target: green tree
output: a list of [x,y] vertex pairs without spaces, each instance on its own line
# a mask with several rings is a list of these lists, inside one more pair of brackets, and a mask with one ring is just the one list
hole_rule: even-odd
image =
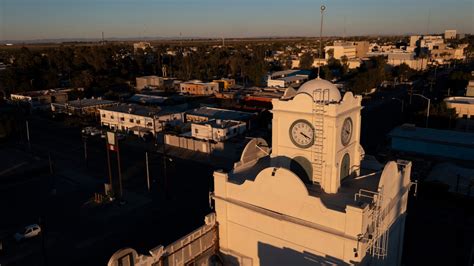
[[309,53],[307,52],[300,57],[300,62],[299,67],[302,69],[310,69],[312,67],[314,60],[313,56]]

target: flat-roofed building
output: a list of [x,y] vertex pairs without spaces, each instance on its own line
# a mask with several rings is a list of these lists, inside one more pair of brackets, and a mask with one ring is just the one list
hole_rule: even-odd
[[283,71],[278,71],[271,74],[267,77],[267,86],[270,87],[278,87],[282,88],[293,87],[298,87],[303,83],[308,80],[310,72],[309,71],[301,70],[285,70]]
[[143,106],[135,104],[119,104],[121,105],[107,107],[99,109],[101,121],[101,125],[108,127],[112,130],[131,132],[137,135],[142,135],[148,133],[155,134],[163,129],[164,126],[168,125],[176,125],[183,122],[183,111],[179,110]]
[[210,140],[221,142],[242,134],[246,131],[246,123],[241,121],[215,119],[204,122],[198,123],[192,123],[191,128],[191,132],[192,136],[199,139]]
[[445,102],[448,108],[454,108],[458,117],[461,118],[465,118],[474,119],[474,97],[461,97],[455,96],[457,97],[451,97],[444,99]]
[[463,48],[449,48],[444,45],[440,47],[432,50],[431,49],[430,55],[431,59],[440,63],[444,63],[444,61],[449,60],[461,60],[465,59],[464,50]]
[[445,30],[444,37],[444,39],[456,39],[457,37],[457,30]]
[[356,46],[352,43],[344,42],[335,42],[334,45],[330,46],[326,46],[324,49],[325,53],[325,59],[329,59],[332,58],[340,60],[343,56],[345,56],[349,59],[356,58],[357,54],[357,50]]
[[69,101],[65,103],[51,103],[51,108],[52,112],[58,113],[62,113],[70,115],[80,115],[78,116],[87,115],[99,115],[99,108],[101,108],[118,105],[119,103],[114,101],[106,100],[99,98],[96,99],[92,98],[90,99],[80,99],[72,101]]
[[355,41],[354,44],[356,48],[356,58],[362,58],[366,57],[368,52],[369,52],[370,43],[367,41]]
[[419,41],[421,38],[421,36],[419,35],[414,35],[410,36],[409,46],[414,47],[415,47],[419,45]]
[[199,95],[212,95],[218,92],[219,92],[219,83],[215,82],[203,82],[199,80],[193,80],[189,81],[180,83],[180,91],[182,94]]
[[137,50],[146,50],[148,48],[153,48],[149,42],[137,42],[139,43],[134,43],[133,46],[135,52],[137,52]]
[[68,100],[68,94],[59,90],[54,90],[44,90],[24,92],[24,93],[11,94],[10,97],[12,101],[18,101],[27,103],[34,109],[50,109],[50,103],[66,103]]
[[[466,88],[466,96],[469,97],[474,97],[474,80],[469,80],[468,85]],[[473,72],[474,74],[474,71]]]
[[457,131],[415,127],[414,125],[406,124],[392,130],[389,134],[391,141],[391,148],[396,151],[412,154],[414,154],[436,158],[447,158],[465,161],[474,161],[474,133],[461,132]]
[[215,80],[211,81],[219,84],[219,91],[225,91],[235,87],[236,85],[235,79],[222,78],[222,79]]
[[405,64],[409,66],[411,68],[417,70],[421,70],[426,69],[428,63],[428,59],[419,58],[415,58],[415,53],[402,51],[403,50],[393,50],[392,52],[374,53],[370,53],[368,54],[373,56],[378,55],[382,55],[387,56],[387,64],[394,66],[399,66],[397,65]]
[[429,35],[427,36],[423,36],[421,40],[420,41],[420,46],[421,48],[425,48],[431,51],[432,50],[436,48],[438,46],[444,44],[444,41],[443,36],[435,36]]
[[257,114],[255,113],[245,112],[225,109],[209,107],[202,107],[200,108],[194,109],[186,112],[185,117],[187,122],[203,122],[211,120],[219,119],[224,120],[233,120],[246,122],[248,124]]
[[156,89],[157,88],[162,88],[164,85],[164,78],[152,75],[151,76],[147,76],[137,77],[136,80],[136,89],[140,91],[146,88]]

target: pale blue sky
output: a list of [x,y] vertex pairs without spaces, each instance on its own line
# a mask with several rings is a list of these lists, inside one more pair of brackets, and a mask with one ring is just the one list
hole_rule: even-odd
[[324,1],[308,0],[128,0],[0,0],[0,40],[25,40],[49,38],[99,38],[103,30],[106,37],[128,37],[157,36],[167,37],[178,36],[181,31],[183,36],[210,37],[299,36],[314,36],[319,34],[319,6],[324,3],[327,7],[325,18],[325,35],[343,35],[345,26],[346,35],[425,33],[428,27],[428,17],[430,17],[429,32],[441,32],[445,29],[454,29],[466,33],[474,33],[474,0],[328,0]]

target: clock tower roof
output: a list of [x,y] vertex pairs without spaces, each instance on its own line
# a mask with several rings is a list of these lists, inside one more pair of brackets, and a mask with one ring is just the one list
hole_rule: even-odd
[[[298,89],[297,94],[305,93],[313,97],[313,101],[318,101],[337,102],[341,101],[341,95],[339,90],[334,84],[329,81],[322,79],[318,77],[318,78],[308,81],[305,83]],[[314,93],[319,90],[328,91],[328,93]]]

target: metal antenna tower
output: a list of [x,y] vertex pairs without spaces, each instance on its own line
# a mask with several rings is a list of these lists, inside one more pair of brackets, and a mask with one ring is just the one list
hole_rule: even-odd
[[324,5],[321,5],[320,10],[321,14],[320,31],[319,49],[318,52],[318,69],[317,78],[320,78],[320,70],[321,66],[320,61],[322,49],[322,40],[323,22],[323,15],[326,8]]

